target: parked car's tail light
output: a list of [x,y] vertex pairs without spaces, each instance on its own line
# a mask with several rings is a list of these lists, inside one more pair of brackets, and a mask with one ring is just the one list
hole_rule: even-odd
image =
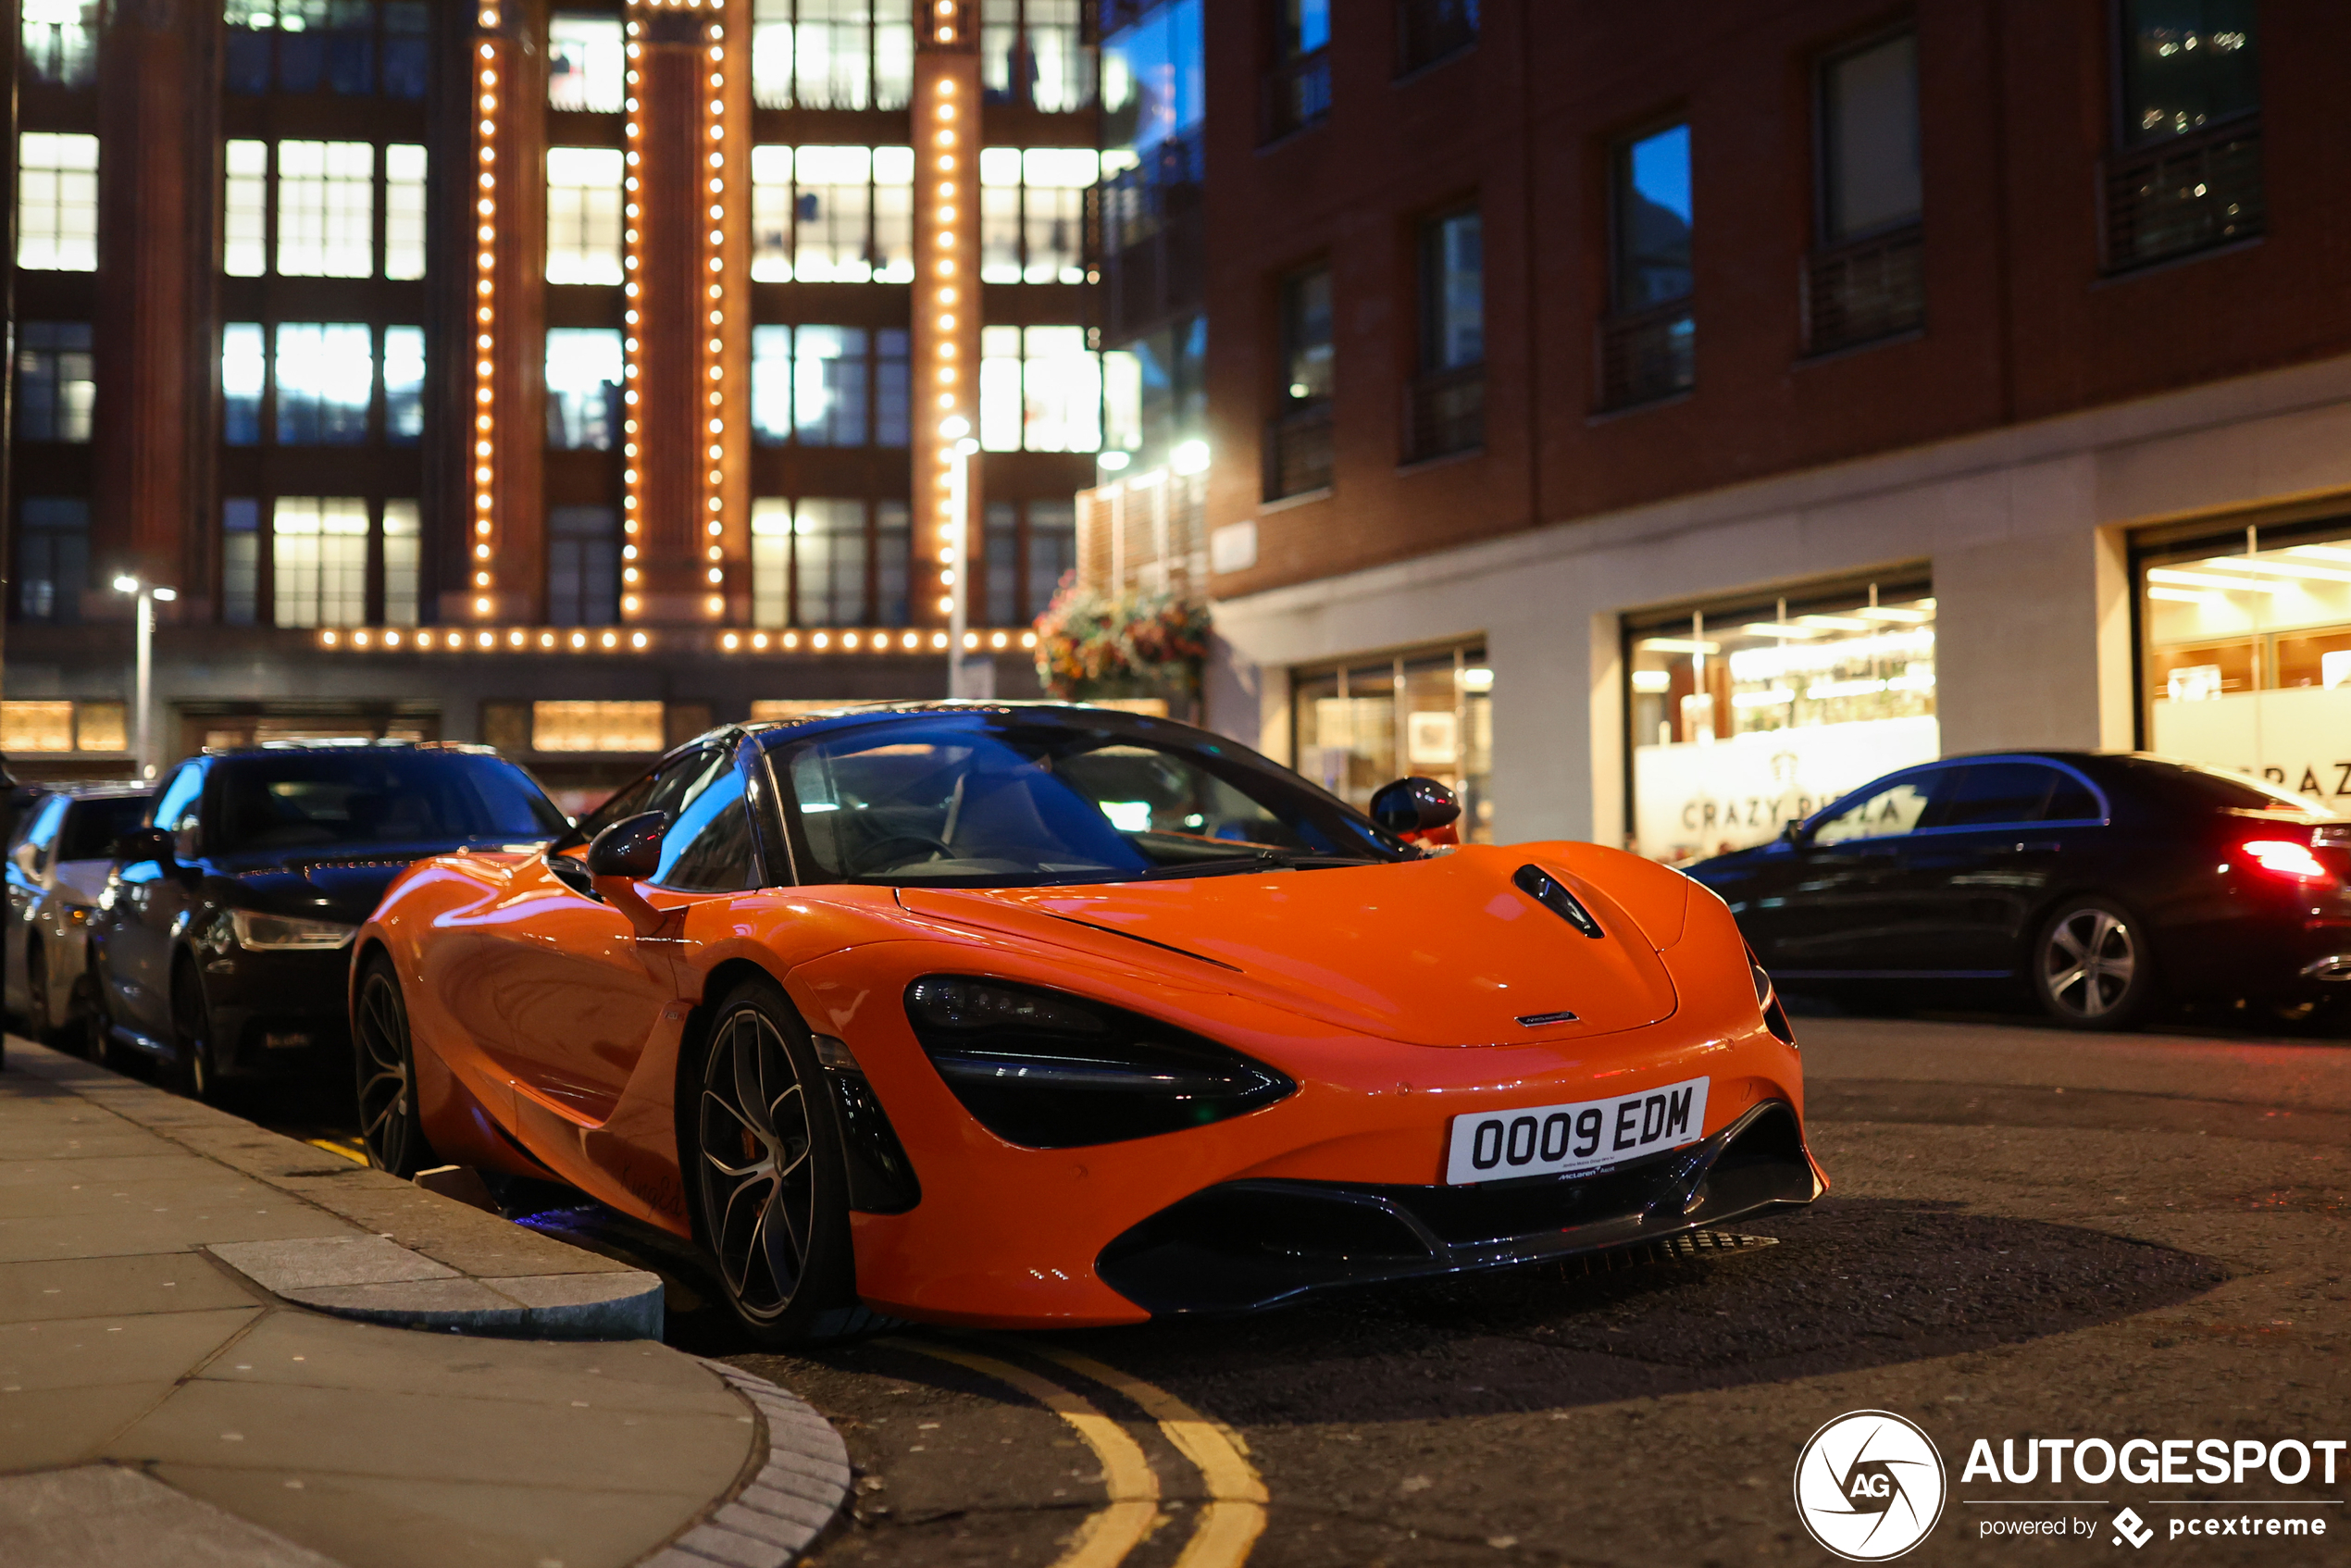
[[1065,1148],[1127,1140],[1205,1125],[1261,1108],[1293,1093],[1297,1085],[1286,1076],[1225,1046],[1141,1014],[1065,993],[968,977],[927,976],[908,986],[904,1005],[919,1043],[955,1097],[983,1126],[1010,1142],[1032,1148]]
[[2263,871],[2299,882],[2332,881],[2332,872],[2320,860],[2307,843],[2291,840],[2260,840],[2246,842],[2241,847],[2245,855]]
[[230,915],[237,944],[253,951],[331,950],[350,945],[358,927],[342,923],[268,915],[246,910],[233,910]]
[[1755,989],[1758,1003],[1768,1027],[1774,1037],[1793,1048],[1797,1047],[1792,1027],[1775,991],[1773,980],[1750,949],[1746,950],[1750,968],[1750,977]]

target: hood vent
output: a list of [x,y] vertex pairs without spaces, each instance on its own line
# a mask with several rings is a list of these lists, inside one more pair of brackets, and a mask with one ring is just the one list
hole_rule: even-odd
[[1598,921],[1579,900],[1554,877],[1538,866],[1529,864],[1521,866],[1512,877],[1513,885],[1559,915],[1586,936],[1598,940],[1606,935]]

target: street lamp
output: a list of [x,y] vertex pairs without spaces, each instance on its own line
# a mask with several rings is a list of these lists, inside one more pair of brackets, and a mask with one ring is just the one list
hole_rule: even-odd
[[939,434],[951,443],[949,550],[954,573],[950,598],[948,696],[952,699],[968,695],[993,696],[992,679],[987,691],[974,691],[965,663],[964,645],[973,568],[969,540],[969,462],[979,448],[967,419],[957,414],[940,422]]
[[134,576],[123,575],[114,579],[113,587],[118,592],[135,595],[137,603],[135,731],[134,765],[142,783],[154,776],[157,768],[152,753],[151,700],[152,691],[152,650],[155,603],[176,601],[176,589],[146,583]]

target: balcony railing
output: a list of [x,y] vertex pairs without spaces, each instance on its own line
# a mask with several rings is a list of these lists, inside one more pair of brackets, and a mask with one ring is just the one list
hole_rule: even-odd
[[1328,114],[1331,105],[1331,78],[1329,51],[1326,47],[1287,62],[1268,72],[1264,78],[1263,140],[1270,142],[1320,122]]
[[1485,367],[1483,363],[1426,375],[1406,387],[1406,461],[1416,462],[1476,450],[1485,443]]
[[1692,302],[1686,298],[1603,319],[1598,330],[1598,402],[1602,412],[1621,409],[1666,399],[1689,390],[1694,384],[1694,314]]
[[1200,186],[1202,167],[1198,133],[1158,144],[1143,163],[1093,187],[1087,193],[1088,264],[1101,272],[1101,325],[1106,342],[1122,342],[1200,308],[1204,295],[1205,226]]
[[1480,0],[1398,0],[1399,75],[1408,75],[1473,46],[1478,35]]
[[1334,477],[1332,405],[1325,400],[1300,405],[1267,423],[1264,447],[1264,492],[1266,500],[1277,500],[1329,488]]
[[2265,211],[2261,166],[2261,130],[2258,118],[2239,121],[2108,159],[2103,173],[2105,199],[2105,258],[2108,271],[2121,271],[2258,236],[2264,230]]
[[1802,298],[1806,353],[1822,355],[1920,330],[1924,321],[1922,228],[1914,226],[1814,255],[1806,261]]

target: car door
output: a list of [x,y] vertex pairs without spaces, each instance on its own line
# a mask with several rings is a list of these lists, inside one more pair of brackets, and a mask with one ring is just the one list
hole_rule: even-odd
[[1792,845],[1794,862],[1770,915],[1757,926],[1772,940],[1766,966],[1789,977],[1854,977],[1916,968],[1925,949],[1920,931],[1921,912],[1904,879],[1915,829],[1927,818],[1948,778],[1947,766],[1934,764],[1880,779],[1831,806],[1799,828]]
[[[109,884],[115,902],[105,930],[104,964],[109,1007],[116,1022],[160,1042],[171,1039],[170,974],[172,949],[180,917],[193,910],[195,901],[190,877],[148,861],[118,864]],[[203,851],[202,815],[208,765],[203,758],[183,763],[160,790],[149,824],[173,833],[176,853],[183,866],[197,861]]]
[[[510,1058],[517,1087],[579,1122],[601,1123],[609,1114],[663,1014],[678,995],[675,934],[641,937],[626,915],[595,895],[574,853],[569,866],[556,866],[543,856],[516,882],[517,916],[504,929],[516,950],[502,962]],[[731,746],[712,743],[678,754],[581,824],[587,836],[629,815],[658,810],[671,818],[659,870],[644,890],[657,907],[671,907],[687,901],[664,893],[704,890],[678,888],[681,859],[690,874],[709,850],[729,801],[740,806],[743,788]]]
[[2103,815],[2093,790],[2071,772],[2044,760],[2029,758],[1974,759],[1957,768],[1955,779],[1937,802],[1933,820],[1915,836],[1906,877],[1922,917],[1928,957],[1921,967],[1962,977],[2001,977],[2014,972],[2031,918],[2062,864],[2068,833],[2078,836],[2086,821]]
[[[54,845],[69,803],[65,796],[52,796],[31,815],[26,830],[10,849],[6,868],[7,893],[6,966],[7,1006],[14,1011],[30,1008],[28,959],[50,877]],[[46,1019],[34,1021],[36,1027],[46,1026]]]

